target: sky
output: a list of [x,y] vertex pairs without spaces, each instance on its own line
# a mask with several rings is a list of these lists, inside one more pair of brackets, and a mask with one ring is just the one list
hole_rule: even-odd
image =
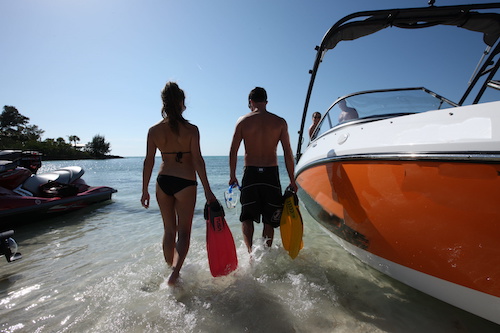
[[[314,48],[333,24],[344,16],[358,11],[427,6],[427,0],[255,0],[251,1],[233,0],[92,0],[78,1],[56,0],[0,1],[0,104],[14,106],[35,125],[45,131],[41,139],[78,136],[82,143],[90,142],[95,135],[102,135],[111,145],[111,154],[123,156],[145,156],[147,129],[161,120],[161,91],[167,81],[176,81],[186,94],[186,110],[183,116],[200,129],[202,154],[208,156],[227,156],[235,124],[239,117],[249,112],[247,105],[248,92],[256,86],[264,87],[268,93],[268,110],[284,118],[288,124],[292,147],[295,153],[306,94],[315,55]],[[319,101],[311,103],[312,111],[323,111],[339,96],[367,89],[424,86],[458,102],[485,47],[480,34],[472,32],[447,36],[451,26],[419,34],[412,31],[403,36],[394,28],[358,41],[344,43],[325,58],[316,86],[326,83],[313,94]],[[437,6],[488,2],[471,0],[436,0]],[[395,37],[396,41],[387,41],[385,37]],[[308,116],[305,128],[311,124]]]

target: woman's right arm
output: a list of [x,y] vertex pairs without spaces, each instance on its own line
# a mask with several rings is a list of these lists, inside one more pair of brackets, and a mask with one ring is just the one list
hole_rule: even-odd
[[157,148],[152,137],[151,132],[151,128],[148,132],[147,141],[146,156],[144,160],[143,171],[142,195],[141,199],[141,203],[143,207],[148,208],[150,203],[150,195],[148,189],[149,184],[153,169],[155,160],[156,148]]

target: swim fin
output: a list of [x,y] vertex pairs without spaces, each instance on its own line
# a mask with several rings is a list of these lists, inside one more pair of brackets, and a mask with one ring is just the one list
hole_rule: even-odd
[[295,192],[294,192],[289,188],[287,188],[283,196],[284,201],[282,214],[280,222],[280,231],[284,249],[287,251],[292,259],[296,258],[299,252],[303,247],[303,220],[298,205],[298,198]]
[[223,208],[218,201],[215,201],[210,204],[206,203],[204,211],[204,216],[206,220],[207,228],[206,236],[208,260],[211,273],[214,277],[226,275],[233,271],[237,268],[238,262],[236,253],[236,249],[233,237],[224,217],[225,216]]

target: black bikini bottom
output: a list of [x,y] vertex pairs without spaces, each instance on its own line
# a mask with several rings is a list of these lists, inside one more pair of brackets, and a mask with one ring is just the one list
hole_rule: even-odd
[[158,184],[165,194],[172,196],[185,188],[191,186],[197,186],[197,181],[168,175],[158,175],[157,180]]

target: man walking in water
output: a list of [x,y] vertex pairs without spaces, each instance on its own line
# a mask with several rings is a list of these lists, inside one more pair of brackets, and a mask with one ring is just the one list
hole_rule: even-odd
[[280,141],[284,154],[285,164],[292,188],[295,192],[297,188],[294,177],[294,163],[287,124],[283,118],[267,111],[267,94],[264,88],[256,87],[249,93],[249,104],[250,112],[240,118],[237,122],[230,150],[229,162],[230,166],[230,185],[239,184],[236,177],[237,153],[242,140],[245,148],[244,163],[244,173],[241,186],[241,199],[242,208],[240,218],[242,224],[243,238],[250,254],[252,250],[254,227],[253,221],[259,223],[262,215],[263,229],[263,236],[266,240],[267,246],[271,247],[274,235],[274,229],[280,225],[280,214],[282,206],[282,195],[278,169],[277,146]]

